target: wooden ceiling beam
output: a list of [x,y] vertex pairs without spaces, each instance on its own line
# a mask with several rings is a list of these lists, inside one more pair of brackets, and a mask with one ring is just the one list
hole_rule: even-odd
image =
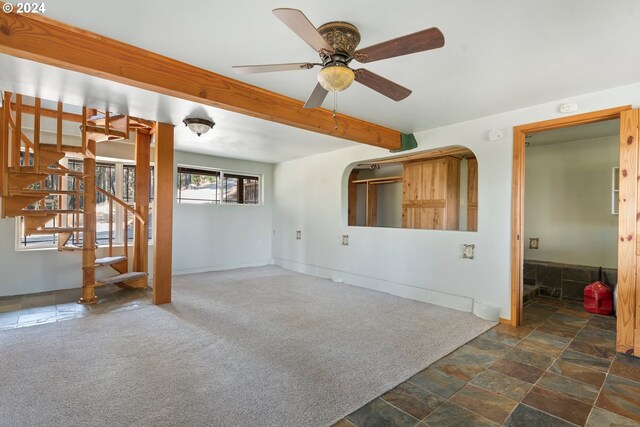
[[121,42],[35,14],[1,13],[0,18],[0,53],[6,54],[102,78],[167,95],[307,130],[393,150],[401,149],[401,132],[341,114],[337,114],[337,130],[331,111],[324,109],[303,109],[303,102],[263,89]]

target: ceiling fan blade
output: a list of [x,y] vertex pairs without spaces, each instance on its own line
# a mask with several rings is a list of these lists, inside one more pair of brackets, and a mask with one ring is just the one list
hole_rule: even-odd
[[412,91],[402,86],[369,71],[364,69],[355,70],[355,81],[356,81],[396,101],[401,101],[410,95]]
[[325,89],[318,83],[314,89],[312,93],[306,102],[303,108],[310,109],[315,108],[321,106],[328,93],[329,92]]
[[384,42],[365,48],[359,50],[354,53],[354,59],[362,63],[368,63],[379,60],[410,54],[443,47],[445,42],[444,36],[438,28],[434,27]]
[[318,32],[311,22],[308,19],[300,10],[288,8],[273,9],[273,14],[277,17],[308,44],[317,52],[326,51],[333,54],[335,51]]
[[316,64],[308,63],[289,63],[287,64],[277,64],[259,65],[237,66],[233,66],[232,69],[236,74],[249,74],[258,73],[273,72],[295,70],[305,70],[313,68]]

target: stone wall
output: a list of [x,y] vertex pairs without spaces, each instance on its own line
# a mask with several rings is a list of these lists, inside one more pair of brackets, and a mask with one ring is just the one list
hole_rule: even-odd
[[[525,260],[523,277],[524,279],[524,284],[538,286],[540,295],[550,297],[579,301],[583,301],[584,297],[584,289],[586,285],[598,280],[598,267],[574,265],[540,261]],[[613,289],[614,289],[617,283],[617,269],[603,269],[603,274],[602,281]]]

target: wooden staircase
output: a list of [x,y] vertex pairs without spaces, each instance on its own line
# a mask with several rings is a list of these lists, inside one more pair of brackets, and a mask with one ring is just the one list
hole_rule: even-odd
[[[63,104],[59,101],[56,109],[44,109],[40,98],[29,98],[30,105],[22,95],[5,92],[0,115],[0,194],[2,218],[22,217],[23,235],[57,235],[58,251],[82,251],[82,296],[78,302],[85,304],[97,303],[95,287],[114,284],[136,288],[148,287],[147,268],[147,242],[136,244],[135,238],[147,237],[146,233],[134,236],[134,260],[140,271],[129,271],[128,236],[129,218],[134,218],[135,230],[145,229],[148,221],[148,203],[133,207],[95,185],[96,143],[128,139],[131,131],[149,133],[152,123],[122,115],[113,116],[109,113],[83,107],[81,115],[64,112]],[[109,203],[109,241],[107,257],[96,258],[96,195],[100,191]],[[124,213],[124,255],[114,255],[113,219],[117,208]],[[81,133],[80,145],[63,144],[63,123],[68,120],[79,124]],[[55,144],[41,142],[41,125],[43,117],[56,119]],[[106,279],[96,280],[95,269],[109,267],[119,273]],[[23,115],[33,115],[33,139],[29,138],[23,127]],[[68,158],[82,159],[83,171],[69,170],[64,161]],[[74,236],[82,239],[82,247],[76,246],[72,241]]]

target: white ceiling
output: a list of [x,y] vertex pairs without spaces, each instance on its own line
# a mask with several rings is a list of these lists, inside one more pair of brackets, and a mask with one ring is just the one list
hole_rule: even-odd
[[[175,146],[178,150],[217,156],[275,163],[351,146],[355,143],[302,130],[174,98],[89,76],[0,54],[0,88],[11,91],[50,100],[62,100],[65,104],[65,111],[80,112],[72,106],[86,105],[119,113],[127,113],[133,116],[176,124]],[[181,121],[186,117],[210,117],[217,123],[213,129],[200,137],[189,131]],[[53,106],[42,104],[49,108]]]
[[[366,68],[413,90],[412,96],[398,104],[356,83],[338,97],[338,111],[409,133],[639,81],[640,55],[635,54],[640,36],[640,3],[635,0],[535,0],[463,0],[446,2],[439,0],[406,0],[398,3],[385,0],[296,0],[236,0],[232,2],[124,0],[96,1],[58,0],[47,3],[46,16],[304,101],[315,85],[315,70],[239,76],[231,72],[232,65],[310,61],[317,61],[317,55],[270,12],[275,7],[293,7],[301,9],[316,27],[331,20],[345,20],[359,27],[362,37],[360,48],[436,25],[445,35],[446,43],[443,49],[371,63]],[[8,88],[24,88],[54,99],[62,92],[69,98],[90,101],[92,105],[110,104],[110,108],[152,119],[169,119],[178,125],[184,116],[200,108],[218,123],[210,135],[199,140],[183,131],[177,134],[179,149],[275,162],[352,145],[347,142],[158,95],[92,78],[79,78],[75,75],[0,55],[0,86]],[[324,106],[330,108],[330,96]]]
[[561,143],[595,138],[617,136],[620,134],[620,119],[614,119],[605,121],[545,131],[528,135],[526,141],[532,146],[537,146]]

